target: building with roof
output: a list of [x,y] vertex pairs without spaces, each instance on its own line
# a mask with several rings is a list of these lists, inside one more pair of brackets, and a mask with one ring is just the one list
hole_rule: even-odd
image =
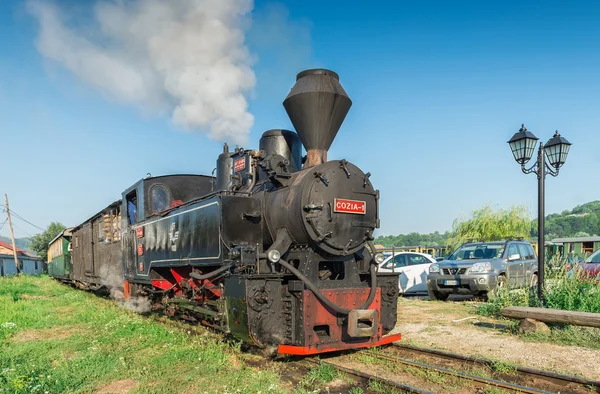
[[16,248],[18,264],[18,270],[14,260],[13,249],[12,245],[2,241],[0,241],[0,276],[8,276],[22,273],[32,275],[37,275],[46,271],[46,264],[39,257],[33,256],[24,250]]
[[600,248],[600,236],[591,236],[587,237],[579,237],[557,238],[552,240],[552,243],[562,245],[564,249],[564,254],[574,254],[579,256],[584,257],[592,253]]
[[[0,240],[0,254],[13,254],[13,248],[11,244],[5,242]],[[33,255],[22,249],[18,248],[16,248],[18,257],[19,256],[25,256],[34,257]]]

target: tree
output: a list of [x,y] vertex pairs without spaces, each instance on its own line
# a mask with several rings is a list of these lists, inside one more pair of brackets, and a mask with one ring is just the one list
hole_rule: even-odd
[[46,229],[43,233],[34,235],[31,239],[30,249],[36,252],[37,256],[43,259],[43,261],[47,261],[47,257],[48,245],[50,241],[51,241],[66,228],[64,225],[58,222],[52,222]]
[[487,204],[481,209],[473,211],[469,219],[459,218],[454,221],[452,233],[446,244],[453,249],[470,240],[478,240],[491,241],[505,239],[513,237],[519,237],[528,238],[531,231],[531,221],[529,213],[524,205],[514,206],[506,210],[495,210]]

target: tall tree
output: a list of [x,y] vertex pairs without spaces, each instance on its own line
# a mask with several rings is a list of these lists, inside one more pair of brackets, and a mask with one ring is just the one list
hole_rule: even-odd
[[531,221],[529,213],[524,205],[513,206],[509,209],[505,209],[494,210],[491,206],[487,205],[480,209],[473,211],[470,218],[459,218],[454,221],[452,233],[447,243],[449,247],[454,248],[469,240],[480,240],[491,241],[505,239],[511,237],[519,237],[528,238],[531,230]]
[[43,261],[47,261],[48,243],[64,230],[66,227],[62,224],[58,222],[52,222],[46,229],[43,233],[34,235],[31,239],[30,249],[36,252],[37,256],[43,259]]

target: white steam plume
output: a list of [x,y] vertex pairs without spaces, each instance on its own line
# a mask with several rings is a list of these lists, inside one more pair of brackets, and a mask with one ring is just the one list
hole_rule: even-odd
[[42,0],[30,0],[27,4],[29,11],[38,21],[41,26],[36,48],[46,57],[59,63],[87,83],[110,97],[122,102],[136,105],[146,110],[172,112],[173,122],[184,129],[206,131],[210,138],[240,144],[245,144],[254,120],[249,111],[245,95],[254,88],[256,81],[251,65],[251,57],[245,43],[245,31],[249,24],[249,15],[253,7],[252,0],[103,0],[96,3],[93,12],[95,22],[92,26],[70,25],[67,15],[50,2]]
[[123,282],[124,280],[123,275],[110,270],[109,265],[102,265],[100,268],[98,273],[100,278],[101,284],[109,290],[110,297],[123,307],[137,313],[145,313],[150,311],[152,306],[150,300],[146,297],[139,297],[134,295],[126,300],[124,296],[123,287]]

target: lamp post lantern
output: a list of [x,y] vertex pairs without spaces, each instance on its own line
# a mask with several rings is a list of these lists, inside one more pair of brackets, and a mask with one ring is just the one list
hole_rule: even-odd
[[525,164],[530,160],[539,139],[529,131],[522,125],[521,129],[516,133],[513,136],[508,142],[515,159],[521,166],[522,172],[526,174],[535,173],[538,179],[538,299],[543,300],[545,250],[544,226],[545,218],[545,178],[547,173],[555,177],[559,174],[559,170],[566,160],[571,144],[556,131],[553,137],[545,144],[540,142],[536,161],[530,168],[526,168]]

